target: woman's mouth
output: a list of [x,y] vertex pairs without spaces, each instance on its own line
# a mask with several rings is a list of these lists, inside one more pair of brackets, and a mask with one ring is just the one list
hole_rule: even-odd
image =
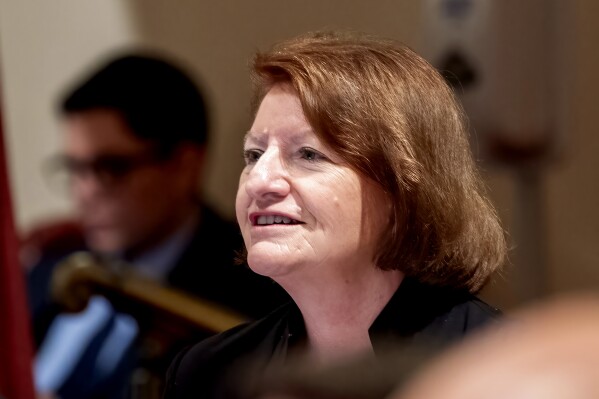
[[278,225],[282,224],[287,225],[303,224],[303,222],[285,216],[279,215],[270,214],[268,215],[257,215],[252,218],[252,225],[259,226]]

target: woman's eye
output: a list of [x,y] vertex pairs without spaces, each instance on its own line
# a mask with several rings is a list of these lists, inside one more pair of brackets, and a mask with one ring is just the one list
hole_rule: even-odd
[[248,165],[256,163],[261,156],[263,152],[263,151],[255,149],[244,150],[244,158],[246,165]]
[[306,160],[309,161],[313,162],[321,160],[325,160],[326,158],[323,154],[311,148],[307,147],[302,147],[299,151],[301,158]]

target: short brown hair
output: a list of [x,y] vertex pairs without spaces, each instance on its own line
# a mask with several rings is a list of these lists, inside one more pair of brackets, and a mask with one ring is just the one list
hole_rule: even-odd
[[425,283],[477,292],[504,260],[506,255],[505,236],[493,207],[485,196],[484,188],[471,154],[464,114],[452,91],[437,71],[420,56],[401,43],[352,33],[320,33],[308,34],[280,43],[268,52],[257,54],[253,62],[254,100],[255,108],[274,84],[290,83],[298,94],[305,116],[319,138],[339,154],[354,170],[379,184],[392,200],[392,214],[387,231],[381,238],[375,262],[383,270],[397,269]]

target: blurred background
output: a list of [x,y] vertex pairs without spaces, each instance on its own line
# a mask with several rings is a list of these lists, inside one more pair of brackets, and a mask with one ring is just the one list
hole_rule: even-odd
[[72,208],[67,199],[51,192],[42,177],[42,162],[59,151],[61,140],[59,119],[55,113],[56,101],[67,85],[116,52],[139,47],[159,51],[187,67],[207,92],[211,114],[211,139],[204,191],[206,199],[228,218],[233,218],[237,178],[242,166],[241,139],[250,123],[248,61],[256,50],[268,48],[272,43],[312,29],[351,29],[393,38],[407,43],[443,71],[456,88],[471,118],[473,145],[492,198],[510,236],[511,262],[482,294],[490,302],[505,309],[561,291],[599,288],[599,155],[599,136],[596,125],[599,87],[599,3],[593,0],[367,0],[287,1],[261,0],[251,2],[224,0],[218,2],[138,0],[107,0],[91,2],[60,0],[45,2],[0,0],[0,64],[4,127],[17,230],[23,234],[40,223],[69,216]]

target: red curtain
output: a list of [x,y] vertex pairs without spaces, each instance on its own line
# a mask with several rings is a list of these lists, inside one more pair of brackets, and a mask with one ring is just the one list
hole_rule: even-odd
[[34,399],[34,393],[32,379],[32,347],[23,276],[18,263],[18,242],[13,222],[12,210],[8,179],[6,149],[4,144],[2,116],[0,108],[0,396],[4,399]]

